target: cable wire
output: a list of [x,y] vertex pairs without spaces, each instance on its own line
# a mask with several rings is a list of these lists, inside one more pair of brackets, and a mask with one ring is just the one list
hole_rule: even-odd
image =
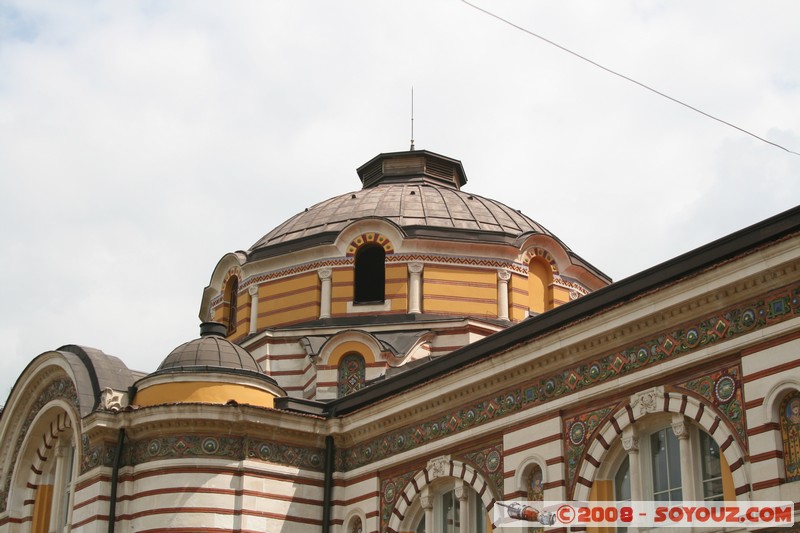
[[637,85],[660,96],[718,122],[728,126],[763,142],[778,148],[796,156],[800,156],[800,153],[791,150],[781,145],[763,138],[749,131],[699,109],[678,99],[668,95],[632,78],[613,70],[536,33],[510,21],[492,12],[473,4],[466,0],[460,0],[465,4],[518,30],[543,41],[588,63],[611,74]]

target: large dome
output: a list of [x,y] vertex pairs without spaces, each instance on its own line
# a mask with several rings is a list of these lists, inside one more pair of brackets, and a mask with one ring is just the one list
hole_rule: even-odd
[[[259,364],[276,359],[265,365],[270,375],[279,375],[296,394],[315,395],[314,383],[328,390],[333,382],[327,378],[315,381],[316,364],[299,364],[315,354],[297,350],[278,355],[259,352],[260,347],[281,342],[288,327],[293,332],[312,327],[306,335],[328,337],[341,328],[386,330],[391,323],[394,331],[417,331],[436,321],[472,321],[454,328],[453,338],[460,336],[461,327],[482,322],[480,336],[556,307],[608,284],[610,279],[571,251],[562,241],[537,222],[501,202],[462,190],[467,181],[462,162],[421,149],[380,154],[356,169],[363,188],[324,200],[298,213],[264,235],[247,250],[227,254],[218,263],[201,303],[200,319],[219,321],[228,326],[228,339],[253,349]],[[474,339],[472,330],[465,337],[445,340],[444,333],[430,348],[433,357]],[[420,357],[429,347],[414,346],[403,357]],[[538,194],[536,202],[561,200]]]
[[320,244],[331,242],[342,229],[356,220],[372,217],[388,220],[400,227],[410,236],[418,236],[447,233],[449,238],[469,240],[479,235],[483,242],[510,242],[525,234],[552,234],[536,222],[514,209],[499,202],[460,190],[466,179],[461,162],[426,151],[380,154],[357,170],[364,186],[361,190],[346,193],[321,202],[294,216],[265,235],[250,248],[249,253],[268,253],[267,249],[282,249],[289,243],[300,241]]

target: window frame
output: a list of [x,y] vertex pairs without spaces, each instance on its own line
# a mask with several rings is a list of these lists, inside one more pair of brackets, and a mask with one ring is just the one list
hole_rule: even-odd
[[[680,438],[676,435],[678,447],[678,462],[691,461],[691,479],[684,479],[681,471],[681,499],[687,499],[687,492],[694,495],[693,500],[702,501],[712,501],[721,497],[724,501],[724,480],[722,492],[709,497],[705,494],[701,463],[703,459],[702,440],[701,435],[705,434],[719,451],[719,459],[722,463],[722,452],[719,448],[719,444],[713,436],[686,418],[670,417],[656,415],[636,422],[625,432],[638,441],[637,455],[639,480],[642,492],[641,496],[642,500],[649,501],[654,499],[654,483],[652,467],[652,455],[651,436],[663,430],[674,433],[673,425],[679,423],[685,424],[689,442],[689,458],[681,457]],[[634,456],[621,447],[621,439],[619,439],[620,444],[616,449],[616,454],[610,457],[609,468],[605,470],[606,475],[599,479],[608,479],[612,481],[614,500],[620,500],[615,479],[627,459],[632,460]],[[629,492],[634,499],[633,489],[634,483],[632,476],[636,469],[631,468],[629,463]],[[720,463],[720,475],[717,479],[724,479],[725,470]],[[691,487],[693,491],[687,491]]]
[[386,250],[379,244],[370,243],[359,248],[354,256],[353,305],[371,305],[384,303],[386,299]]
[[[429,492],[428,497],[432,498],[432,510],[433,530],[437,533],[451,533],[455,531],[460,531],[464,529],[460,523],[460,502],[455,493],[457,484],[463,480],[453,477],[437,480],[433,486],[427,486]],[[467,494],[466,502],[468,507],[467,516],[470,522],[468,529],[471,533],[487,533],[490,521],[485,509],[482,499],[472,486],[463,483],[462,487]],[[446,518],[444,507],[444,498],[451,493],[455,504],[453,508],[459,512],[459,523],[458,530],[454,527],[450,529],[445,528],[444,532],[441,528]],[[413,512],[410,531],[428,533],[425,527],[426,515],[425,510],[421,504],[421,495],[416,498],[415,503],[416,510]]]

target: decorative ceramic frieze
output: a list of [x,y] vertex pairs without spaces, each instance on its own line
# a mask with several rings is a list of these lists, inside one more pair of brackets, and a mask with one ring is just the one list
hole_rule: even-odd
[[[800,283],[774,291],[756,300],[746,302],[706,316],[692,323],[632,343],[622,350],[607,353],[592,360],[575,364],[544,375],[523,386],[509,389],[486,398],[478,399],[410,426],[382,435],[339,452],[337,459],[340,470],[347,471],[461,432],[534,406],[543,404],[554,398],[561,398],[616,378],[660,363],[795,317],[800,315]],[[730,420],[741,420],[735,424],[737,435],[744,436],[744,421],[741,412],[742,401],[738,400],[719,404]],[[730,397],[730,383],[726,379],[719,387],[719,399],[740,397],[741,387],[736,388],[734,394]]]

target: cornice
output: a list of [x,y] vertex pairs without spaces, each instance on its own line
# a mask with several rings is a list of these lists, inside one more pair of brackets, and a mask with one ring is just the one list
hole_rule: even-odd
[[147,407],[116,413],[96,413],[85,419],[84,427],[86,433],[94,436],[108,435],[120,428],[125,428],[128,439],[138,440],[173,434],[181,434],[201,432],[213,432],[234,435],[245,435],[259,438],[276,439],[302,445],[324,446],[325,421],[319,417],[245,405],[183,404],[172,404]]
[[[548,334],[466,367],[459,368],[436,379],[434,387],[428,382],[409,389],[402,395],[391,397],[343,417],[342,430],[347,433],[347,443],[354,443],[370,439],[423,419],[429,419],[471,399],[490,397],[511,386],[520,385],[563,368],[591,362],[593,358],[621,350],[637,341],[669,334],[675,328],[732,305],[742,305],[786,283],[797,280],[800,263],[796,258],[780,262],[792,248],[791,243],[784,242],[764,258],[764,252],[752,254],[744,264],[721,265],[656,291],[627,304],[583,320],[564,329]],[[657,304],[665,302],[673,304],[660,310]],[[764,269],[765,264],[774,266]]]

